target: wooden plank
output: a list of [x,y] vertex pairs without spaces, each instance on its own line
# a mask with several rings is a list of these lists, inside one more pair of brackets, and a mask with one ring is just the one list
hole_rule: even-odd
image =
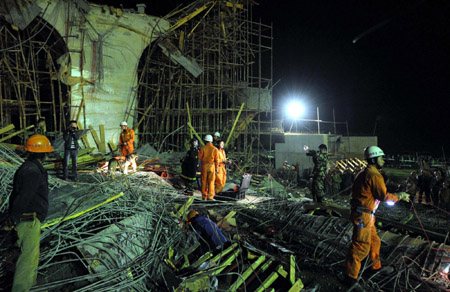
[[2,134],[9,131],[14,129],[15,128],[14,124],[11,124],[5,127],[0,129],[0,134]]
[[297,292],[301,291],[304,287],[304,285],[301,280],[302,279],[298,279],[296,283],[290,288],[288,292]]
[[264,262],[266,258],[265,257],[264,255],[261,255],[239,278],[238,276],[237,280],[231,286],[227,291],[228,292],[232,292],[237,290],[251,274],[255,271],[258,266]]
[[101,142],[99,137],[97,133],[91,124],[89,127],[91,131],[90,131],[99,151],[101,151],[100,148],[100,146]]
[[295,257],[294,255],[290,255],[290,281],[293,286],[295,283],[295,265],[296,267]]
[[109,141],[108,144],[109,148],[111,152],[115,152],[117,150],[117,146],[113,141]]
[[280,275],[276,272],[272,272],[268,278],[254,291],[258,292],[262,292],[267,291],[268,288],[276,281],[279,276]]
[[7,136],[0,139],[0,142],[2,142],[11,138],[28,130],[34,128],[34,125],[33,125],[26,127],[26,128],[13,133]]
[[[81,137],[82,141],[84,144],[85,148],[92,148],[89,142],[86,134]],[[78,125],[78,127],[81,131],[83,128],[80,122]]]
[[106,145],[105,130],[104,125],[99,125],[100,135],[100,152],[105,153],[106,153]]

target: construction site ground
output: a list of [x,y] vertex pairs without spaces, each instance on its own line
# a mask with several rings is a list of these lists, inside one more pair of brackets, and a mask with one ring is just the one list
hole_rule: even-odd
[[[37,284],[32,291],[348,291],[349,287],[342,284],[342,267],[351,238],[352,226],[349,220],[349,196],[340,194],[327,197],[324,204],[314,204],[307,190],[300,188],[285,188],[274,180],[271,175],[253,175],[250,187],[244,199],[204,201],[197,189],[192,196],[186,196],[185,188],[179,176],[179,160],[185,153],[163,153],[155,157],[141,152],[137,172],[124,175],[119,172],[113,177],[108,176],[102,166],[108,157],[81,166],[77,182],[58,179],[55,169],[49,169],[50,201],[49,214],[42,226],[40,259]],[[400,202],[393,206],[381,204],[376,214],[381,241],[382,264],[394,267],[395,272],[389,275],[369,274],[369,261],[364,262],[361,281],[366,291],[443,291],[450,288],[448,269],[450,262],[448,240],[448,225],[450,218],[447,213],[431,205],[420,204],[416,201]],[[189,210],[195,210],[217,223],[229,241],[222,249],[199,254],[197,237],[183,219]],[[0,271],[0,291],[8,291],[14,274],[14,264],[18,253],[11,232],[2,231]],[[0,206],[5,212],[13,175],[23,159],[9,148],[2,146],[0,169],[2,176]],[[226,190],[239,185],[243,173],[236,167],[229,170]],[[400,185],[409,171],[385,170],[395,180],[393,185]]]

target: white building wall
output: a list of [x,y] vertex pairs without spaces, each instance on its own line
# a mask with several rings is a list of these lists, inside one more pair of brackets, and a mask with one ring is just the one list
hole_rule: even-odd
[[[133,118],[136,105],[133,101],[135,96],[138,82],[137,77],[137,69],[139,60],[145,48],[169,28],[169,23],[163,19],[142,14],[125,12],[106,6],[89,4],[91,10],[84,15],[72,1],[52,0],[37,0],[38,5],[45,11],[43,18],[52,25],[67,42],[70,58],[60,58],[61,64],[61,80],[70,86],[72,111],[70,119],[77,118],[78,109],[84,97],[85,111],[78,120],[81,125],[91,126],[99,132],[99,125],[104,125],[106,142],[111,141],[118,143],[121,122],[126,119],[129,125],[133,128]],[[95,145],[90,135],[88,135],[93,145]],[[67,15],[68,10],[70,14],[69,19]],[[84,40],[82,36],[84,31]]]

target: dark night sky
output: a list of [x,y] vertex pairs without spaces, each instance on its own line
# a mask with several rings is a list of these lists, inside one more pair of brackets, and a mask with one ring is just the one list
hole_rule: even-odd
[[[274,81],[281,80],[274,89],[274,107],[281,109],[286,97],[294,95],[302,96],[305,103],[311,105],[304,118],[315,118],[316,106],[320,107],[320,119],[332,120],[332,109],[336,109],[336,121],[348,121],[351,134],[372,135],[377,120],[376,134],[379,138],[379,145],[389,153],[408,151],[426,151],[441,155],[443,146],[450,156],[449,103],[450,81],[450,1],[444,0],[422,1],[416,0],[356,0],[352,1],[294,0],[256,0],[260,5],[253,7],[254,19],[267,24],[273,23],[274,33]],[[162,15],[183,1],[170,0],[164,1],[153,1],[148,2],[146,12],[155,15]],[[134,7],[136,3],[147,2],[132,0],[122,4],[126,7]],[[363,34],[355,44],[352,40]],[[339,129],[344,132],[345,127]]]

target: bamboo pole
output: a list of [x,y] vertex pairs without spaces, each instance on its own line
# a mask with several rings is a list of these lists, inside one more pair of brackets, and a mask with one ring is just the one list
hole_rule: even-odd
[[34,126],[35,125],[30,125],[32,126],[29,126],[23,129],[13,133],[7,136],[0,139],[0,142],[2,142],[11,138],[21,133],[33,128]]
[[196,136],[199,141],[199,143],[203,146],[205,145],[203,141],[199,135],[198,134],[193,127],[189,121],[188,124],[189,128],[193,131],[194,135]]
[[231,139],[233,133],[236,125],[239,119],[241,113],[244,107],[245,103],[242,103],[242,104],[235,120],[232,128],[225,144],[225,146],[226,148],[228,144],[230,139]]
[[2,134],[9,131],[14,129],[15,128],[14,124],[11,124],[5,127],[0,129],[0,134]]

